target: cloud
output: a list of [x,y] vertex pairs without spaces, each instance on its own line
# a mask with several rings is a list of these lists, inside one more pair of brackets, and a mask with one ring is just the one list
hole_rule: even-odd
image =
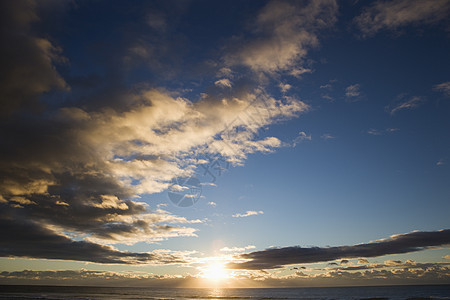
[[[80,269],[81,270],[45,270],[41,271],[33,270],[14,271],[10,272],[6,271],[0,272],[0,281],[3,284],[36,284],[38,281],[40,285],[65,285],[97,286],[97,289],[103,290],[107,293],[108,286],[127,286],[140,287],[144,286],[149,287],[169,287],[192,286],[195,282],[196,278],[191,276],[159,275],[147,272],[133,271],[127,271],[117,272]],[[124,298],[123,293],[119,297]]]
[[359,259],[358,262],[358,264],[367,264],[370,262],[368,260],[364,259]]
[[446,259],[450,259],[450,255],[446,255],[442,258]]
[[325,140],[334,139],[335,137],[328,133],[326,133],[322,135],[321,138]]
[[395,0],[391,1],[376,1],[366,8],[364,9],[363,13],[354,19],[354,21],[365,37],[373,35],[379,31],[385,29],[394,30],[404,26],[420,24],[430,24],[438,22],[447,18],[450,11],[450,3],[445,0],[428,1],[414,0]]
[[238,269],[250,269],[250,270],[279,268],[286,265],[308,263],[324,262],[339,259],[345,259],[363,257],[376,257],[391,254],[397,254],[413,252],[423,250],[435,246],[441,246],[450,244],[450,228],[445,230],[426,232],[417,231],[404,234],[394,235],[389,238],[367,243],[348,246],[324,247],[318,247],[304,248],[299,246],[279,248],[275,248],[252,252],[239,255],[239,258],[247,261],[239,263],[230,263],[228,267]]
[[[128,88],[118,80],[93,92],[81,84],[75,92],[67,89],[67,84],[55,68],[55,63],[65,61],[59,48],[30,27],[33,22],[38,22],[37,1],[24,1],[2,2],[3,23],[7,27],[2,31],[4,70],[7,76],[1,78],[0,91],[2,111],[9,113],[11,117],[0,119],[0,138],[3,142],[0,152],[0,220],[8,231],[1,243],[5,246],[0,254],[7,257],[54,258],[97,262],[130,263],[156,262],[161,256],[122,252],[107,245],[120,243],[131,244],[141,241],[150,243],[172,237],[195,236],[195,224],[202,222],[177,216],[161,209],[151,209],[142,196],[164,191],[176,177],[191,175],[210,155],[219,156],[229,163],[243,164],[248,155],[257,152],[269,153],[282,145],[281,140],[271,136],[262,138],[258,134],[261,128],[295,117],[309,109],[308,105],[292,96],[276,99],[251,80],[236,79],[231,83],[232,69],[223,66],[216,74],[221,75],[214,86],[208,87],[201,97],[188,99],[182,96],[182,92],[153,87],[154,83],[141,83]],[[151,41],[139,37],[124,44],[121,59],[127,67],[132,68],[132,62],[159,58],[163,50],[154,51],[148,45]],[[157,31],[156,36],[171,29],[164,13],[155,11],[146,18],[146,31]],[[44,94],[59,89],[66,89],[63,96],[56,95],[43,114],[23,113]],[[185,189],[181,185],[170,187],[181,190]],[[227,95],[223,96],[223,87],[227,87]],[[53,246],[45,246],[45,239]],[[80,251],[71,251],[72,246]]]
[[[383,264],[367,266],[353,266],[345,267],[341,266],[322,269],[308,269],[304,267],[294,267],[289,270],[296,270],[294,274],[282,275],[278,272],[234,270],[231,277],[226,280],[233,285],[238,284],[242,287],[263,287],[336,286],[361,285],[412,284],[439,283],[446,284],[450,276],[450,270],[447,263],[419,263],[412,261],[408,261],[400,265],[388,266]],[[185,287],[205,287],[204,279],[197,275],[178,276],[174,275],[159,275],[141,271],[125,271],[119,272],[79,269],[81,270],[42,270],[4,271],[0,272],[0,282],[5,285],[10,284],[31,284],[36,283],[52,285],[65,285],[69,283],[73,285],[85,285],[106,286],[126,286]]]
[[360,90],[360,84],[355,84],[347,87],[345,90],[346,101],[351,102],[359,101],[361,93]]
[[231,247],[233,248],[225,247],[220,249],[220,251],[225,252],[242,252],[248,250],[257,248],[253,245],[248,245],[250,246],[240,247]]
[[107,109],[100,111],[91,111],[75,107],[65,107],[49,112],[43,117],[3,120],[0,135],[6,143],[0,151],[1,179],[0,194],[8,212],[28,218],[43,226],[56,226],[64,231],[81,233],[92,241],[104,243],[151,241],[180,236],[194,236],[195,229],[166,223],[190,223],[185,219],[173,216],[159,210],[149,214],[147,206],[132,199],[140,195],[160,192],[167,188],[174,177],[192,173],[198,160],[184,159],[197,153],[217,154],[234,163],[242,163],[249,153],[271,151],[282,144],[274,136],[257,140],[257,130],[273,122],[292,117],[308,107],[295,99],[280,102],[259,90],[218,100],[211,95],[195,103],[180,97],[172,97],[169,92],[145,89],[134,93],[125,94],[129,104],[120,110]]
[[279,85],[281,92],[285,93],[293,87],[289,84],[285,84],[281,83]]
[[440,84],[435,85],[433,88],[435,91],[439,91],[443,93],[446,97],[450,97],[450,81],[446,82],[444,82]]
[[232,85],[229,79],[224,79],[226,78],[218,80],[214,83],[216,86],[223,87],[232,88]]
[[21,109],[30,109],[39,110],[42,106],[39,100],[39,95],[50,91],[54,89],[68,89],[67,84],[55,68],[55,63],[62,63],[66,60],[61,54],[61,49],[47,39],[30,30],[30,24],[40,21],[37,12],[37,5],[36,1],[17,0],[10,2],[1,2],[0,7],[0,14],[2,21],[2,30],[0,34],[0,39],[2,46],[0,52],[0,59],[2,67],[2,74],[0,82],[0,115],[8,115]]
[[410,110],[417,108],[424,103],[424,99],[422,97],[416,96],[410,97],[406,97],[406,95],[399,95],[394,103],[390,105],[386,106],[386,110],[392,115],[393,115],[398,112],[398,111],[407,109]]
[[298,2],[286,1],[271,1],[260,11],[252,25],[252,35],[256,37],[248,42],[243,42],[241,37],[234,40],[235,46],[224,59],[228,65],[244,65],[255,71],[270,73],[285,71],[296,77],[304,73],[311,72],[311,70],[302,65],[309,48],[319,46],[317,31],[328,28],[335,23],[338,6],[334,0],[321,0],[319,1]]
[[445,165],[445,160],[444,159],[440,159],[436,164],[436,166],[440,166]]
[[299,132],[298,136],[294,139],[293,143],[293,147],[294,147],[300,142],[305,140],[310,141],[311,141],[312,138],[311,135],[307,135],[305,132],[301,131],[302,132]]
[[21,257],[51,259],[74,260],[98,263],[117,264],[159,264],[182,263],[186,262],[182,257],[170,254],[154,253],[137,253],[124,251],[120,251],[110,246],[102,245],[85,241],[75,241],[67,236],[58,233],[35,222],[28,221],[2,215],[0,219],[0,230],[2,237],[0,241],[0,256],[5,257]]
[[208,202],[207,204],[214,207],[218,205],[214,202]]
[[246,211],[246,213],[242,214],[237,213],[233,215],[232,216],[232,217],[237,218],[241,218],[255,215],[264,214],[264,212],[262,211]]
[[383,130],[375,129],[372,128],[367,131],[368,134],[372,135],[379,136],[395,132],[399,130],[398,128],[388,128]]
[[390,266],[396,266],[402,264],[402,261],[398,260],[388,260],[384,262],[385,265]]

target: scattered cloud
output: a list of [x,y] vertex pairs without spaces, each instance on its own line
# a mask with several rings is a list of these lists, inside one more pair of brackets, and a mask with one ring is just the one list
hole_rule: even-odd
[[450,255],[446,255],[442,258],[445,259],[450,259]]
[[444,159],[440,159],[436,164],[436,166],[441,166],[445,164],[445,160]]
[[293,87],[289,84],[285,84],[281,83],[279,85],[281,92],[285,93]]
[[361,31],[364,36],[369,36],[373,35],[379,31],[384,29],[395,30],[403,26],[422,24],[430,24],[438,22],[442,20],[446,20],[450,11],[450,3],[446,0],[427,1],[415,0],[392,0],[390,1],[376,1],[366,8],[364,9],[363,13],[354,19],[357,26]]
[[216,203],[211,201],[212,202],[208,202],[207,204],[214,207],[218,205]]
[[439,91],[443,93],[445,96],[450,97],[450,81],[435,85],[433,88],[435,91]]
[[163,32],[167,30],[168,25],[166,16],[161,12],[155,10],[151,10],[147,15],[146,22],[149,27],[157,31]]
[[327,140],[331,139],[335,139],[335,137],[328,133],[324,133],[321,137],[322,139]]
[[214,83],[215,85],[221,87],[232,88],[232,84],[229,79],[224,79],[226,78],[218,80]]
[[235,218],[240,218],[247,217],[255,215],[264,214],[264,212],[262,211],[245,211],[247,212],[243,214],[237,213],[231,216]]
[[298,135],[293,141],[293,147],[294,147],[299,143],[303,141],[311,141],[312,139],[311,135],[307,135],[304,131],[300,131]]
[[299,246],[279,248],[275,248],[252,252],[239,255],[239,258],[248,260],[240,263],[230,263],[228,267],[238,269],[250,269],[250,270],[279,268],[286,265],[332,261],[338,259],[346,259],[362,257],[376,257],[391,254],[397,254],[413,252],[423,250],[435,246],[441,246],[450,244],[450,228],[438,231],[424,232],[416,231],[404,234],[394,235],[389,238],[367,243],[348,246],[324,247],[318,247],[304,248]]
[[346,101],[351,102],[359,101],[360,99],[361,94],[360,89],[360,84],[354,84],[349,86],[345,89],[345,93]]
[[368,134],[372,135],[379,136],[395,132],[399,130],[398,128],[388,128],[383,130],[375,129],[372,128],[367,131]]
[[317,32],[333,25],[336,21],[336,16],[338,9],[336,1],[332,0],[322,0],[318,1],[297,2],[287,1],[271,1],[260,11],[251,27],[252,33],[255,37],[253,40],[243,43],[239,38],[235,41],[237,45],[235,49],[226,58],[228,65],[244,65],[255,71],[260,71],[268,73],[272,73],[282,71],[286,71],[292,75],[297,77],[305,73],[311,72],[311,69],[303,65],[305,57],[309,48],[318,46],[319,42]]
[[331,96],[327,94],[324,94],[320,96],[324,99],[327,99],[328,101],[333,102],[335,99]]
[[417,108],[425,102],[424,98],[418,96],[408,97],[406,95],[402,94],[397,97],[393,104],[386,106],[386,111],[393,115],[398,112],[398,111],[407,109],[408,110],[416,109]]

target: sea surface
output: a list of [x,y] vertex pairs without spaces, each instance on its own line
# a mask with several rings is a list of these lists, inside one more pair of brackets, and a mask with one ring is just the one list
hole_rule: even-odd
[[450,299],[450,285],[418,286],[397,286],[375,287],[341,287],[319,288],[255,288],[245,289],[241,288],[233,289],[202,289],[180,288],[152,288],[110,287],[79,287],[49,286],[0,286],[0,299],[123,299],[318,299],[394,299],[407,299],[411,300],[428,299]]

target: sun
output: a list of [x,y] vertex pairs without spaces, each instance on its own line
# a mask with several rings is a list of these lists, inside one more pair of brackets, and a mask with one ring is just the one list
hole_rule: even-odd
[[218,262],[211,262],[204,268],[202,268],[201,277],[207,279],[215,281],[218,281],[230,278],[230,275],[227,269],[224,268],[224,263]]

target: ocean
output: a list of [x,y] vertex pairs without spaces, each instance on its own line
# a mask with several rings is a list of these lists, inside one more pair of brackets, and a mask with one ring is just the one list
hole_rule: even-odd
[[120,287],[103,287],[31,286],[10,286],[2,285],[0,289],[0,299],[42,299],[70,299],[74,300],[95,299],[159,299],[163,300],[174,299],[253,299],[356,299],[390,299],[394,300],[399,299],[417,300],[422,299],[450,299],[450,285],[408,286],[348,287],[306,288],[259,288],[213,289],[169,288],[142,288]]

